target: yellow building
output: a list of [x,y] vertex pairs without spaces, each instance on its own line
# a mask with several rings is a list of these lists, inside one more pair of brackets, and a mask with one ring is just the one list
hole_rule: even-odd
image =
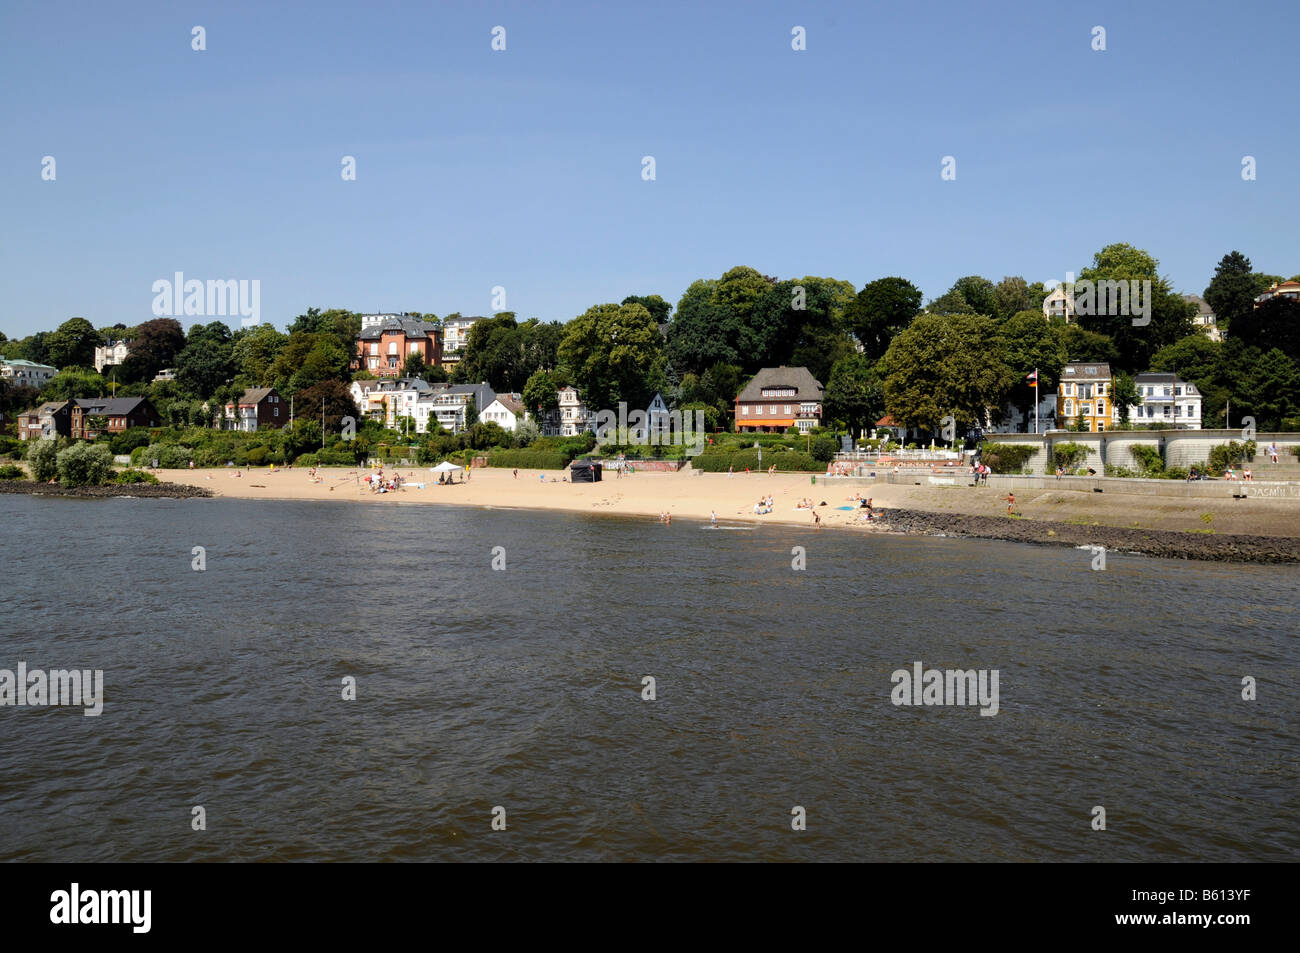
[[1089,432],[1104,432],[1117,417],[1111,398],[1113,381],[1109,365],[1104,363],[1071,362],[1062,371],[1058,391],[1056,417],[1059,427],[1073,429],[1081,416],[1087,420]]

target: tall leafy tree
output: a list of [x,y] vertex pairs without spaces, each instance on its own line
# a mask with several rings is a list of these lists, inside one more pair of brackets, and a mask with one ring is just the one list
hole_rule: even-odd
[[626,401],[629,407],[645,407],[653,395],[662,385],[660,381],[665,361],[662,337],[652,315],[640,304],[619,305],[610,303],[593,306],[568,324],[565,337],[559,347],[559,359],[569,370],[587,406],[598,409],[616,407],[619,401]]
[[927,315],[918,316],[909,327],[895,336],[883,360],[885,404],[890,414],[906,425],[936,429],[945,415],[951,414],[960,425],[982,422],[990,408],[999,406],[1015,380],[1003,357],[1003,346],[993,319],[978,315]]
[[828,417],[844,421],[853,436],[858,437],[875,420],[883,414],[885,405],[883,386],[875,363],[863,354],[854,354],[837,361],[830,373],[824,396],[824,406]]
[[174,318],[155,318],[141,324],[135,331],[128,355],[121,368],[121,380],[128,382],[149,382],[162,369],[175,366],[177,357],[186,345],[186,337],[180,322]]
[[50,365],[58,368],[71,367],[92,367],[94,363],[94,352],[96,347],[102,343],[99,333],[87,319],[80,317],[75,317],[66,321],[47,338]]
[[296,409],[301,417],[314,419],[319,423],[323,408],[325,423],[325,431],[327,435],[340,433],[342,425],[342,418],[346,416],[352,417],[354,422],[360,421],[361,416],[354,402],[348,387],[339,380],[331,378],[319,382],[295,394]]
[[1214,311],[1220,329],[1228,330],[1239,317],[1250,314],[1253,309],[1255,297],[1260,293],[1258,276],[1254,273],[1250,259],[1234,249],[1224,256],[1217,265],[1213,276],[1203,293],[1204,299]]
[[196,324],[190,329],[185,346],[177,357],[176,365],[177,379],[183,388],[198,397],[208,397],[220,386],[234,377],[233,338],[230,328],[222,322],[214,321],[206,325]]
[[553,410],[558,407],[558,395],[559,385],[552,373],[546,370],[539,370],[530,376],[525,384],[521,393],[523,402],[526,409],[533,414],[538,414]]
[[904,278],[893,276],[877,279],[866,284],[846,308],[845,319],[850,329],[863,347],[868,360],[875,361],[885,354],[894,335],[905,328],[916,315],[920,313],[923,296],[921,290]]
[[1246,345],[1267,350],[1276,347],[1292,360],[1300,360],[1300,302],[1290,299],[1275,297],[1254,308],[1240,314],[1234,319],[1230,337],[1237,339]]
[[[1062,339],[1063,328],[1048,324],[1041,311],[1023,310],[1001,323],[999,330],[1005,362],[1014,375],[1014,384],[1007,397],[1027,421],[1032,415],[1036,396],[1052,393],[1056,389],[1061,371],[1069,357],[1066,345]],[[1035,369],[1038,373],[1038,389],[1033,388],[1026,379]]]
[[651,294],[643,296],[639,295],[629,295],[620,303],[624,305],[633,303],[640,304],[648,310],[657,324],[663,324],[669,320],[669,316],[672,310],[672,305],[660,296]]
[[267,386],[273,382],[272,368],[280,351],[288,341],[288,337],[269,324],[261,324],[248,328],[240,328],[233,333],[232,362],[241,388]]
[[[1084,328],[1110,337],[1117,353],[1115,362],[1120,370],[1141,372],[1148,368],[1151,357],[1162,347],[1196,332],[1192,320],[1196,307],[1174,293],[1169,282],[1158,274],[1158,261],[1147,252],[1124,242],[1106,246],[1094,255],[1092,265],[1080,271],[1080,280],[1101,281],[1151,281],[1150,315],[1143,317],[1134,315],[1136,308],[1130,299],[1130,314],[1080,314],[1078,322]],[[1135,317],[1149,323],[1134,325]],[[1080,299],[1076,287],[1076,306]],[[1102,310],[1099,304],[1093,311]]]

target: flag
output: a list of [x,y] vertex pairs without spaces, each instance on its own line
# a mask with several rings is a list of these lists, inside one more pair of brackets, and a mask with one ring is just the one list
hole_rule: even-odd
[[1037,371],[1036,369],[1026,377],[1027,382],[1029,382],[1031,386],[1037,388],[1038,384],[1038,378]]

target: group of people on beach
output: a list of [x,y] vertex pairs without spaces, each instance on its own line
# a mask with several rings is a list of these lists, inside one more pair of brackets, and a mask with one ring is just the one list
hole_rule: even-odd
[[774,507],[774,499],[770,494],[761,498],[754,504],[753,511],[755,515],[765,515],[771,513]]
[[986,465],[981,463],[971,465],[971,472],[976,486],[983,485],[987,485],[987,481],[988,477],[991,472],[991,468]]

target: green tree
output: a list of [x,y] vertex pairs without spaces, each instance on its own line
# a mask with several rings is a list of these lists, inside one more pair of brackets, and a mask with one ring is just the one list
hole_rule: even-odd
[[970,307],[969,313],[981,314],[987,316],[996,316],[998,311],[998,301],[995,286],[990,280],[977,275],[959,278],[949,291],[958,293]]
[[1111,401],[1118,411],[1120,426],[1128,426],[1131,407],[1138,406],[1143,402],[1133,376],[1122,372],[1115,375],[1111,393]]
[[248,328],[241,328],[233,333],[232,362],[240,383],[247,387],[268,386],[273,383],[272,368],[279,353],[287,343],[289,337],[268,324],[261,324]]
[[610,303],[594,306],[568,324],[565,337],[558,348],[559,360],[568,368],[588,407],[596,409],[616,407],[619,401],[626,401],[630,407],[645,407],[654,394],[656,369],[661,376],[665,360],[662,336],[650,313],[640,304],[618,305]]
[[49,363],[56,368],[73,367],[92,367],[94,363],[94,352],[96,347],[102,343],[99,333],[87,319],[80,317],[75,317],[66,321],[50,334],[47,340]]
[[1006,366],[994,319],[977,315],[927,315],[918,316],[909,327],[895,336],[883,360],[885,405],[890,414],[905,425],[936,429],[944,416],[951,414],[960,425],[983,421],[989,408],[998,406],[1014,382],[1012,371]]
[[1203,298],[1214,311],[1219,329],[1227,331],[1239,317],[1250,314],[1254,306],[1254,299],[1260,292],[1258,277],[1254,272],[1250,259],[1234,249],[1222,258],[1216,267],[1213,277],[1203,293]]
[[192,326],[187,337],[187,343],[176,359],[176,379],[186,391],[201,398],[210,396],[216,389],[235,376],[232,333],[227,325],[219,321],[214,321],[206,325],[198,324]]
[[824,396],[824,407],[828,417],[845,422],[852,435],[856,438],[877,419],[883,414],[885,404],[882,384],[875,364],[864,354],[855,354],[838,361],[830,373]]
[[1238,340],[1247,346],[1263,349],[1277,348],[1292,360],[1300,360],[1300,302],[1288,298],[1274,297],[1258,307],[1237,316],[1234,321],[1230,337]]
[[658,295],[629,295],[620,303],[624,305],[633,303],[640,304],[647,309],[656,323],[661,325],[668,321],[673,306]]
[[558,405],[558,386],[551,372],[543,370],[539,370],[529,377],[522,391],[522,398],[525,408],[533,414],[539,414],[556,409]]
[[922,292],[910,282],[900,277],[884,277],[866,284],[846,309],[845,318],[850,329],[862,345],[867,358],[873,362],[883,356],[894,336],[908,325],[920,311],[923,298]]
[[81,368],[71,367],[56,375],[45,384],[41,395],[44,400],[55,401],[79,398],[102,397],[108,393],[108,384],[98,372]]
[[1036,311],[1041,315],[1041,298],[1035,303],[1030,292],[1030,287],[1023,277],[1015,276],[1005,276],[994,288],[993,293],[995,316],[1004,321],[1022,311]]
[[669,326],[667,334],[667,352],[674,366],[681,372],[699,372],[714,363],[739,363],[738,345],[740,333],[739,321],[730,311],[719,303],[716,294],[717,282],[712,280],[697,280],[689,286],[678,303],[675,316]]
[[1069,361],[1097,362],[1115,364],[1119,358],[1118,352],[1110,338],[1104,334],[1087,330],[1077,324],[1058,326],[1059,337],[1066,351]]
[[[1130,298],[1128,314],[1085,313],[1086,290],[1075,289],[1076,307],[1080,309],[1079,323],[1086,330],[1104,334],[1110,337],[1117,353],[1115,362],[1120,370],[1145,371],[1156,350],[1196,332],[1192,319],[1196,312],[1195,306],[1173,292],[1169,281],[1158,274],[1158,261],[1147,252],[1124,243],[1116,243],[1105,247],[1095,254],[1092,265],[1080,271],[1080,281],[1150,281],[1149,315],[1140,316]],[[1097,299],[1088,308],[1093,312],[1105,310]],[[1134,319],[1148,321],[1144,324],[1133,325]]]
[[296,409],[303,418],[311,417],[319,423],[323,407],[324,414],[325,434],[337,434],[342,430],[342,417],[351,417],[355,423],[360,421],[361,415],[353,399],[349,388],[339,380],[330,378],[323,380],[295,394]]
[[413,351],[408,353],[403,364],[402,372],[402,376],[409,378],[423,378],[426,372],[426,366],[421,352],[417,351]]
[[[998,329],[1005,362],[1014,375],[1015,383],[1007,397],[1026,421],[1030,419],[1038,396],[1054,392],[1058,384],[1061,370],[1070,358],[1062,336],[1063,328],[1049,324],[1040,310],[1022,310],[1002,322]],[[1038,388],[1032,387],[1027,378],[1035,369],[1038,373]]]

